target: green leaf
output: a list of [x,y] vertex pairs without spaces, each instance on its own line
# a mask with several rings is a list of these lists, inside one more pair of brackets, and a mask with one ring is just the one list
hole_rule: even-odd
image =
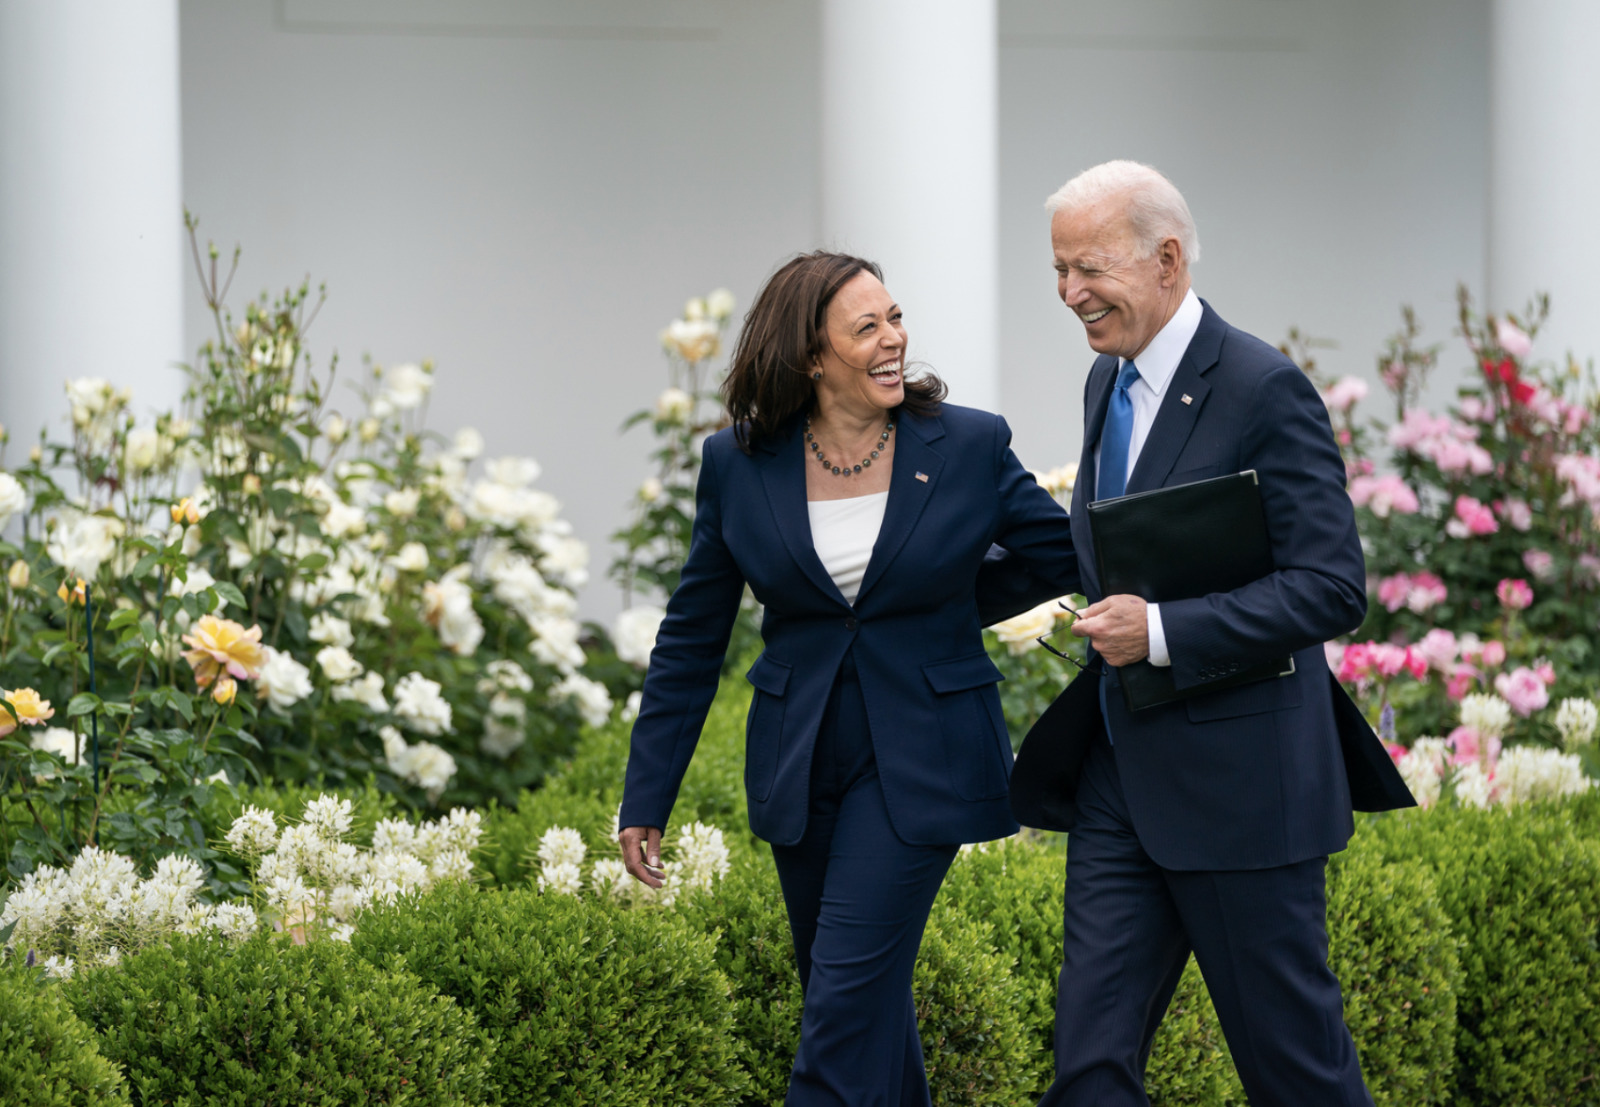
[[67,713],[70,718],[89,714],[96,710],[101,704],[100,697],[94,693],[84,692],[73,696],[68,705]]
[[231,582],[217,582],[212,587],[227,603],[242,610],[248,607],[247,600],[240,589]]

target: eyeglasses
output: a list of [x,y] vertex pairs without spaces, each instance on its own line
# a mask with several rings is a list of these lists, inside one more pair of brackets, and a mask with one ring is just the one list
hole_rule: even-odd
[[[1089,665],[1059,650],[1050,643],[1045,636],[1036,638],[1037,643],[1050,653],[1057,657],[1070,663],[1085,673],[1093,673],[1097,675],[1105,675],[1105,669],[1103,664]],[[1058,606],[1076,618],[1082,618],[1083,614],[1062,601],[1058,600]]]

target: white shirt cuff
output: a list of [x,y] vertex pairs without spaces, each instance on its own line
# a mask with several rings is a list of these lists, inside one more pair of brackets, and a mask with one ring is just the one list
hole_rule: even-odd
[[1146,606],[1149,647],[1148,659],[1154,667],[1170,667],[1171,663],[1158,604],[1151,603]]

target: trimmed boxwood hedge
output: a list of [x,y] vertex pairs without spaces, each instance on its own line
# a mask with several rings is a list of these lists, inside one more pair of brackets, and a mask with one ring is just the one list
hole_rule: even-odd
[[127,1107],[129,1100],[121,1071],[101,1054],[95,1032],[76,1016],[55,983],[44,978],[42,971],[14,965],[0,966],[0,1103],[13,1107]]
[[748,1080],[736,1060],[734,1011],[729,983],[714,961],[712,940],[669,911],[633,910],[525,889],[487,893],[453,885],[365,914],[351,942],[355,954],[381,964],[395,957],[474,1013],[495,1045],[492,1074],[500,1104],[572,1107],[658,1107],[669,1102],[714,1106],[738,1104]]
[[262,1103],[336,1106],[354,1103],[402,1103],[426,1107],[468,1107],[483,1101],[491,1045],[477,1031],[474,1017],[410,973],[366,964],[340,943],[320,942],[302,947],[264,936],[236,945],[217,938],[176,938],[170,947],[152,946],[125,959],[120,967],[82,971],[62,989],[79,1016],[99,1031],[102,1052],[126,1071],[135,1104],[169,1104],[175,1107],[256,1107]]
[[1476,1105],[1593,1104],[1600,1084],[1600,841],[1577,832],[1569,805],[1539,805],[1519,809],[1447,809],[1401,813],[1371,821],[1362,840],[1389,860],[1413,859],[1431,870],[1441,905],[1461,943],[1461,971],[1457,994],[1457,1096]]

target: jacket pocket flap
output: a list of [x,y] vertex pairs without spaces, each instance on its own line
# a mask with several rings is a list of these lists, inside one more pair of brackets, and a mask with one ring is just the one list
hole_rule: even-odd
[[761,691],[774,696],[783,696],[792,670],[790,665],[775,660],[763,653],[754,663],[748,671],[746,677],[750,684]]
[[1006,679],[986,653],[978,653],[967,657],[928,663],[923,666],[924,675],[935,692],[945,694],[990,685]]

